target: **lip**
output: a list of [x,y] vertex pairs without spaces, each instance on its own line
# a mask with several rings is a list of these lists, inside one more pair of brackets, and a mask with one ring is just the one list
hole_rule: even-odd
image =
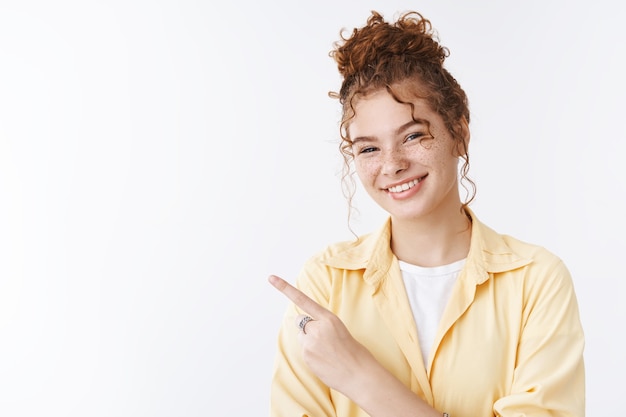
[[[405,180],[389,185],[382,190],[390,197],[397,200],[411,197],[416,194],[421,187],[422,182],[429,176],[426,173],[425,175]],[[391,189],[399,187],[402,188],[391,191]]]
[[[386,185],[388,186],[381,188],[386,192],[395,194],[398,193],[398,194],[409,190],[420,184],[429,174],[426,174],[421,176],[408,179],[392,184]],[[404,187],[403,191],[397,190],[392,191],[390,190],[397,187]]]

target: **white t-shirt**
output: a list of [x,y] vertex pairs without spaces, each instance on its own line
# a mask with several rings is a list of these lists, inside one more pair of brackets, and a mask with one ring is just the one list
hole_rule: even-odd
[[423,359],[426,367],[430,352],[432,348],[440,320],[456,280],[465,263],[465,259],[447,265],[432,267],[422,267],[399,261],[399,265],[401,270],[409,302],[412,309]]

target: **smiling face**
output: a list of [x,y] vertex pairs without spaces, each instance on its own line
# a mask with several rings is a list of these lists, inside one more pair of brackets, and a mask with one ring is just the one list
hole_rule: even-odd
[[[458,167],[459,157],[456,145],[442,118],[422,99],[413,99],[414,109],[411,115],[411,105],[398,102],[384,89],[357,100],[354,108],[355,116],[350,122],[347,132],[351,141],[356,171],[365,189],[374,200],[396,220],[415,220],[458,214],[461,205],[458,187]],[[467,124],[463,123],[464,129],[468,138]]]

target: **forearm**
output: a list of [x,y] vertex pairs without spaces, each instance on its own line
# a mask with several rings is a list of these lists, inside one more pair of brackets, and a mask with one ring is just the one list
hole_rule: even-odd
[[[298,289],[276,276],[270,276],[270,282],[287,296],[306,313],[314,317],[298,334],[298,338],[285,334],[284,345],[299,342],[302,362],[309,368],[304,374],[312,373],[328,387],[342,393],[371,417],[441,417],[442,413],[434,409],[409,389],[382,365],[370,351],[353,337],[344,324],[335,314],[321,306]],[[305,316],[301,315],[292,325],[294,329]],[[296,351],[296,347],[292,346],[290,351]]]
[[354,375],[351,381],[342,392],[358,405],[372,417],[441,417],[443,413],[436,410],[414,393],[372,357]]

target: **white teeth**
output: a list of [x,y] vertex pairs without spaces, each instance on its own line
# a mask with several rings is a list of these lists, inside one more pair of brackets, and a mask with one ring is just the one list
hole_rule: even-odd
[[388,188],[388,191],[394,193],[405,191],[415,186],[419,181],[416,179],[409,182],[396,186]]

